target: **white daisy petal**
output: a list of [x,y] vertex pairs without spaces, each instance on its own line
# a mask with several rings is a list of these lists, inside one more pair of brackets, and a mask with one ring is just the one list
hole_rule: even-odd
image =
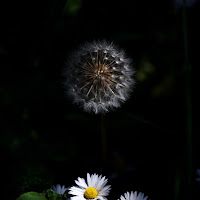
[[89,187],[93,187],[92,186],[91,178],[89,173],[87,173],[87,182]]
[[100,178],[101,180],[101,174],[99,177],[96,173],[94,177],[95,185],[95,187],[98,191],[97,186],[98,185]]
[[124,198],[125,197],[121,195],[120,199],[123,200],[127,200]]
[[124,197],[123,195],[120,196],[120,200],[147,200],[148,196],[144,197],[144,193],[142,193],[140,192],[137,196],[137,191],[134,192],[134,194],[132,190],[131,193],[127,192],[128,193],[124,193]]
[[99,191],[99,195],[106,196],[107,196],[111,188],[110,187],[112,186],[108,185],[106,186],[101,190]]
[[104,176],[103,178],[99,179],[99,181],[96,187],[97,187],[97,190],[99,190],[105,186],[107,182],[107,178],[106,181]]
[[88,187],[84,179],[79,177],[78,180],[79,181],[75,180],[75,182],[79,187],[86,188]]
[[134,194],[134,199],[138,198],[137,197],[137,191],[135,191]]
[[144,194],[140,192],[138,195],[138,200],[142,200],[144,195]]
[[128,192],[124,194],[126,200],[127,199],[128,199]]
[[57,191],[58,189],[58,194],[61,194],[61,186],[58,186]]
[[68,192],[70,193],[68,194],[77,195],[83,195],[83,192],[76,190],[72,190]]
[[71,200],[85,200],[85,198],[81,196],[74,196],[76,197],[71,197]]
[[81,195],[85,193],[84,192],[82,189],[78,188],[72,188],[74,189],[69,192],[71,194],[76,194],[74,195],[79,194]]
[[96,183],[94,179],[95,179],[95,174],[92,174],[90,179],[91,181],[91,186],[95,188],[96,188]]
[[66,189],[64,184],[63,187],[61,189],[62,194],[64,194],[67,189],[67,187]]
[[146,200],[147,200],[148,196],[147,196],[143,199]]
[[76,187],[74,187],[74,186],[69,189],[69,194],[76,195],[83,195],[84,194],[84,190],[80,188]]
[[97,196],[94,200],[107,200],[107,198],[101,196]]

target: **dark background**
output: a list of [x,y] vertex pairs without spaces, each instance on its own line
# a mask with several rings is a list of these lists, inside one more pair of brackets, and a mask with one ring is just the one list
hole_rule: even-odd
[[[196,181],[196,169],[200,167],[199,151],[200,141],[198,118],[193,117],[192,138],[192,158],[191,167],[192,182],[188,185],[188,161],[187,156],[189,151],[187,147],[187,96],[184,75],[185,54],[184,49],[182,7],[171,1],[150,1],[146,0],[138,1],[125,1],[59,0],[37,1],[9,1],[1,2],[0,11],[1,24],[0,35],[0,116],[1,182],[3,187],[2,194],[7,199],[14,199],[24,192],[33,191],[41,192],[58,183],[71,187],[78,176],[86,178],[86,172],[102,174],[108,177],[112,188],[109,199],[117,199],[125,192],[132,190],[145,193],[152,200],[161,199],[165,200],[192,199],[192,195],[199,195],[200,188]],[[133,59],[133,65],[137,71],[135,75],[136,84],[130,99],[118,109],[103,116],[105,121],[102,126],[101,116],[84,112],[66,98],[62,83],[63,79],[61,75],[69,54],[78,46],[85,41],[92,41],[99,39],[106,39],[113,42],[125,50],[128,56]],[[192,95],[192,102],[193,116],[198,114],[199,88],[198,80],[199,56],[199,30],[200,4],[197,0],[192,6],[187,3],[187,37],[191,76],[191,83],[189,91]],[[102,130],[106,135],[106,160],[102,158]]]

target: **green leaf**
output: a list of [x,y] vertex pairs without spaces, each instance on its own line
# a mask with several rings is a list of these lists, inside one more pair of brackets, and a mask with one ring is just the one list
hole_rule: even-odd
[[49,200],[63,200],[63,196],[61,194],[57,194],[57,193],[50,189],[46,191],[48,192],[47,193]]
[[44,195],[44,194],[39,193],[35,192],[28,192],[26,193],[25,193],[19,196],[16,200],[47,200]]

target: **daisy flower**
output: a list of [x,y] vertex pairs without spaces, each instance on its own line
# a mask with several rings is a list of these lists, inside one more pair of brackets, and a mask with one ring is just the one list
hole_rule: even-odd
[[59,194],[63,195],[68,188],[65,188],[65,185],[62,186],[62,188],[60,184],[56,184],[58,185],[52,187],[52,190],[58,194]]
[[128,193],[124,193],[124,197],[123,195],[121,195],[120,200],[147,200],[148,196],[144,197],[144,193],[142,193],[140,192],[137,196],[137,191],[133,192],[132,190],[131,193],[127,192]]
[[75,183],[79,186],[74,186],[69,189],[69,194],[71,194],[75,196],[71,197],[71,200],[79,200],[92,199],[96,200],[101,199],[99,200],[104,200],[108,199],[105,197],[108,195],[111,188],[110,188],[111,186],[110,185],[106,185],[108,181],[105,177],[106,176],[102,177],[102,175],[92,174],[91,177],[89,173],[87,173],[87,184],[84,178],[82,178],[78,177],[78,180],[75,180]]

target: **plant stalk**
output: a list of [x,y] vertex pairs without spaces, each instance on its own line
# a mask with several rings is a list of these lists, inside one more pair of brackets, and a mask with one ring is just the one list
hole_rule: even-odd
[[185,93],[186,113],[186,136],[187,142],[186,140],[187,150],[187,181],[189,185],[192,183],[192,169],[193,165],[192,156],[192,111],[191,92],[191,79],[190,81],[191,73],[189,58],[188,49],[187,29],[187,21],[186,4],[186,0],[183,0],[182,15],[183,32],[184,50],[184,55],[185,59],[184,66],[184,73],[185,89]]

